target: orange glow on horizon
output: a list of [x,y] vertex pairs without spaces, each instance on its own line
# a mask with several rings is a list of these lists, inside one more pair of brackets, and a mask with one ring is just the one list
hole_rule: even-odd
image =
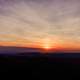
[[0,46],[11,46],[20,47],[24,47],[28,48],[26,47],[35,48],[42,49],[44,51],[52,51],[53,49],[53,51],[57,50],[62,51],[71,51],[80,50],[80,44],[76,45],[78,44],[69,43],[71,42],[62,44],[58,43],[60,44],[56,43],[55,45],[55,43],[51,43],[51,41],[46,39],[47,40],[45,40],[41,43],[40,44],[36,43],[32,43],[30,44],[26,42],[21,42],[23,43],[17,42],[0,42]]

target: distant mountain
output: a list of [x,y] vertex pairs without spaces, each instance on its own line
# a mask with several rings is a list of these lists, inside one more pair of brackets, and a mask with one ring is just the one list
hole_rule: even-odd
[[[32,57],[30,58],[35,57],[40,58],[41,56],[44,60],[44,58],[47,59],[61,58],[80,58],[80,51],[70,51],[72,52],[68,51],[60,50],[55,50],[57,51],[54,50],[50,52],[44,52],[47,54],[43,54],[44,51],[42,49],[36,48],[22,47],[8,46],[0,46],[0,58],[5,56],[7,56],[5,55],[10,56],[12,59],[16,57],[17,57],[18,59],[18,57],[21,58],[27,58]],[[15,57],[11,57],[12,56],[14,55]],[[42,51],[41,52],[41,50],[42,50]],[[77,53],[78,53],[78,54],[77,55]],[[9,54],[10,55],[8,55],[8,54]]]
[[0,54],[19,54],[17,53],[21,54],[25,54],[28,53],[26,54],[30,53],[35,54],[46,53],[50,53],[48,54],[52,53],[50,54],[56,53],[60,54],[65,53],[80,53],[80,50],[73,50],[69,51],[71,50],[67,50],[61,49],[62,50],[58,49],[53,49],[49,51],[38,48],[35,48],[23,47],[9,46],[0,46]]
[[40,50],[36,48],[32,48],[24,47],[20,47],[8,46],[0,46],[0,54],[4,53],[5,54],[10,54],[17,53],[21,53],[34,52],[40,52]]

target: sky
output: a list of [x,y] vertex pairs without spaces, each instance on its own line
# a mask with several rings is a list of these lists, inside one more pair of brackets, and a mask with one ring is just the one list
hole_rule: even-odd
[[48,46],[50,45],[54,47],[59,46],[71,48],[72,47],[80,49],[80,0],[0,0],[0,44],[6,46],[4,45],[25,46],[31,46],[33,47],[34,45],[43,46]]

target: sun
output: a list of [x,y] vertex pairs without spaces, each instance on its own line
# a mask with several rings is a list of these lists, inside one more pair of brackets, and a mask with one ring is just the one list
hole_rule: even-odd
[[52,49],[51,48],[50,44],[47,43],[43,45],[43,48],[46,50]]
[[50,39],[45,39],[44,41],[43,39],[42,48],[46,50],[50,50],[52,47],[51,48],[51,43]]

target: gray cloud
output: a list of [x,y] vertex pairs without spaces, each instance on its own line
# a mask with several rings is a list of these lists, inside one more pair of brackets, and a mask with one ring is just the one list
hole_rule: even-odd
[[[47,37],[50,37],[52,39],[55,37],[53,36],[60,37],[60,39],[64,39],[65,37],[65,40],[69,39],[73,40],[73,38],[75,38],[77,42],[78,41],[80,40],[80,27],[79,29],[80,25],[80,0],[0,0],[0,34],[8,34],[6,35],[12,34],[16,35],[22,38],[28,39],[33,41],[34,40],[39,40],[43,39]],[[1,39],[2,41],[2,38]],[[75,40],[74,41],[75,43]]]

